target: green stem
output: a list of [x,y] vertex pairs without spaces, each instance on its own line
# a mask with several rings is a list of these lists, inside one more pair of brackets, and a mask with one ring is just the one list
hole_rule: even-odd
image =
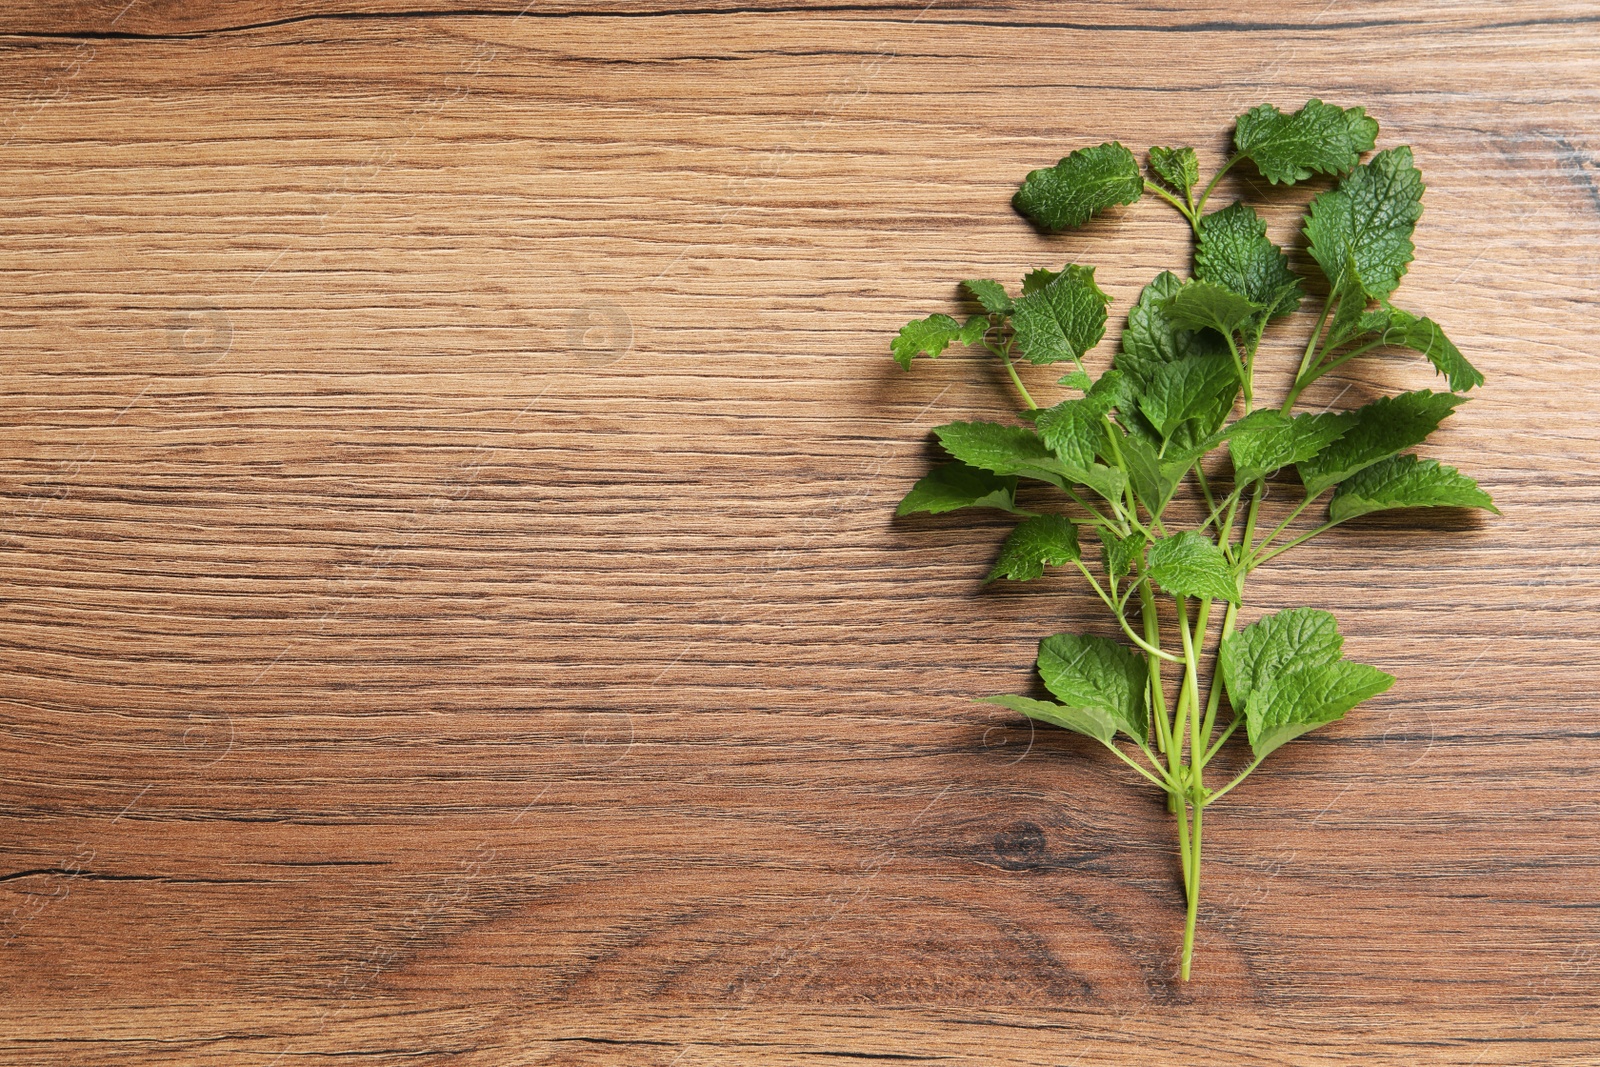
[[1203,726],[1200,732],[1201,742],[1196,748],[1203,753],[1198,760],[1198,765],[1204,768],[1214,750],[1206,750],[1210,745],[1222,694],[1220,648],[1232,634],[1236,623],[1238,604],[1228,602],[1218,643],[1218,657],[1212,672]]
[[1180,976],[1183,981],[1189,981],[1193,954],[1200,886],[1201,844],[1203,810],[1204,804],[1196,802],[1192,807],[1193,828],[1189,843],[1191,855],[1187,864],[1187,877],[1186,888],[1187,904]]
[[1253,565],[1253,556],[1257,553],[1263,551],[1317,498],[1321,494],[1308,494],[1304,500],[1266,537],[1257,545],[1252,547],[1246,557],[1247,563],[1247,569]]
[[1138,646],[1149,655],[1155,656],[1174,662],[1181,662],[1180,658],[1149,643],[1134,631],[1123,613],[1097,580],[1080,559],[1074,559],[1073,562],[1088,581],[1096,594],[1116,616],[1125,634]]
[[1247,566],[1247,570],[1254,570],[1291,549],[1338,525],[1341,520],[1335,520],[1324,524],[1291,541],[1286,543],[1273,551],[1257,559]]
[[1106,747],[1131,767],[1151,782],[1169,793],[1175,791],[1177,787],[1170,779],[1165,770],[1157,766],[1160,776],[1158,777],[1150,771],[1131,758],[1114,744],[1108,743]]
[[1253,406],[1253,369],[1247,365],[1231,333],[1224,335],[1233,358],[1236,364],[1242,386],[1244,399],[1244,414],[1248,415],[1251,411]]
[[1219,169],[1205,188],[1195,205],[1192,213],[1195,220],[1199,220],[1202,216],[1204,205],[1224,175],[1236,164],[1242,160],[1243,155],[1235,155],[1225,162],[1223,166]]
[[1205,799],[1204,804],[1208,805],[1216,801],[1236,787],[1260,764],[1263,757],[1255,760],[1244,769],[1238,776],[1225,786]]
[[1010,357],[1008,344],[1007,350],[998,352],[1016,388],[1029,409],[1036,410],[1038,406],[1029,393],[1017,372]]
[[1186,204],[1177,199],[1164,189],[1149,180],[1144,180],[1144,187],[1145,191],[1154,193],[1164,199],[1182,214],[1189,222],[1197,238],[1199,234],[1199,223]]
[[[1205,753],[1201,764],[1209,764],[1210,761],[1237,729],[1243,720],[1236,716],[1229,725]],[[1207,803],[1214,798],[1214,794],[1212,798],[1208,798]]]
[[[1170,744],[1169,722],[1161,676],[1160,657],[1150,654],[1147,659],[1149,681],[1151,715],[1157,726],[1157,738],[1158,750],[1163,753],[1169,752]],[[1141,617],[1148,643],[1158,648],[1160,643],[1160,625],[1153,592],[1148,581],[1141,578],[1136,582],[1140,596]]]

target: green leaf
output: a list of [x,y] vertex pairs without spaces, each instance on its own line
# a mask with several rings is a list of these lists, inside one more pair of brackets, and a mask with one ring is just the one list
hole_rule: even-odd
[[1144,658],[1118,642],[1095,636],[1059,634],[1045,638],[1040,644],[1038,670],[1047,688],[1060,700],[1071,707],[1096,709],[1110,716],[1120,730],[1141,743],[1148,740],[1146,709],[1147,666]]
[[1044,287],[1028,293],[1015,302],[1012,317],[1016,341],[1028,359],[1036,365],[1069,360],[1077,361],[1103,337],[1107,318],[1106,307],[1110,299],[1094,281],[1094,268],[1069,264]]
[[1377,334],[1383,345],[1406,348],[1421,354],[1430,361],[1437,370],[1447,378],[1452,391],[1465,392],[1483,383],[1484,377],[1462,354],[1434,321],[1391,306],[1385,306],[1361,316],[1357,329],[1368,334]]
[[1155,443],[1135,434],[1125,434],[1118,443],[1127,472],[1127,478],[1137,498],[1152,516],[1160,516],[1185,472],[1178,472],[1162,462]]
[[1343,641],[1334,616],[1327,612],[1310,608],[1296,608],[1270,614],[1230,635],[1219,647],[1219,663],[1229,700],[1234,709],[1242,714],[1252,693],[1278,675],[1298,667],[1321,667],[1340,660]]
[[1104,527],[1098,527],[1098,532],[1101,542],[1101,560],[1107,575],[1113,585],[1132,573],[1137,562],[1142,560],[1147,540],[1142,533],[1135,532],[1124,538]]
[[1379,125],[1360,108],[1342,109],[1312,98],[1299,111],[1286,115],[1270,104],[1263,104],[1237,117],[1234,140],[1237,153],[1252,160],[1261,174],[1274,184],[1293,184],[1314,174],[1342,174],[1356,165],[1361,154],[1374,148]]
[[973,279],[962,282],[963,286],[984,309],[987,313],[994,314],[1008,313],[1012,310],[1013,302],[999,282],[987,279]]
[[1262,310],[1261,306],[1241,295],[1213,282],[1191,281],[1182,285],[1166,302],[1165,308],[1169,321],[1180,328],[1195,330],[1205,328],[1213,329],[1224,335],[1230,335],[1245,326]]
[[1328,665],[1312,667],[1303,666],[1275,677],[1251,694],[1244,711],[1249,742],[1257,759],[1263,758],[1287,742],[1321,726],[1339,719],[1361,702],[1389,689],[1395,680],[1393,676],[1368,665],[1342,660]]
[[1076,150],[1052,167],[1034,170],[1028,174],[1012,201],[1014,208],[1046,231],[1052,232],[1080,226],[1092,216],[1114,205],[1133,203],[1143,193],[1143,181],[1138,164],[1131,152],[1119,143],[1111,142]]
[[1211,282],[1248,299],[1262,308],[1261,321],[1293,313],[1299,306],[1302,294],[1299,277],[1290,270],[1286,254],[1266,237],[1266,222],[1248,205],[1237,203],[1203,218],[1195,258],[1195,277],[1200,280]]
[[1094,383],[1085,371],[1075,369],[1069,372],[1058,380],[1058,385],[1065,387],[1088,391]]
[[1026,296],[1043,289],[1056,279],[1062,272],[1053,271],[1046,268],[1034,268],[1023,277],[1022,294]]
[[908,371],[915,355],[926,353],[929,358],[937,358],[952,341],[959,341],[965,345],[979,343],[990,324],[987,316],[977,315],[970,317],[964,325],[945,314],[934,314],[925,319],[913,321],[904,326],[891,344],[894,360]]
[[1049,514],[1027,518],[1015,528],[1003,544],[997,561],[985,580],[989,582],[1002,577],[1019,581],[1030,580],[1041,576],[1045,565],[1061,566],[1081,557],[1077,527],[1064,516]]
[[1207,538],[1193,531],[1186,531],[1170,537],[1160,538],[1152,544],[1149,557],[1149,574],[1157,584],[1175,595],[1203,597],[1239,603],[1241,598],[1237,582],[1221,549]]
[[1104,710],[1090,707],[1078,708],[1011,694],[982,698],[979,702],[1002,706],[1034,719],[1094,738],[1107,746],[1111,745],[1119,723]]
[[1365,468],[1424,441],[1465,397],[1447,393],[1435,393],[1423,390],[1378,399],[1354,411],[1355,420],[1342,436],[1314,456],[1298,464],[1297,468],[1308,494],[1314,496]]
[[933,431],[946,451],[961,462],[1000,475],[1012,475],[1039,470],[1052,470],[1057,465],[1055,457],[1036,433],[1025,427],[1009,426],[991,422],[958,422],[936,427]]
[[1191,419],[1208,415],[1214,417],[1219,406],[1225,416],[1239,390],[1239,381],[1233,360],[1230,356],[1214,355],[1187,359],[1166,364],[1158,368],[1139,401],[1140,409],[1163,440],[1169,438],[1180,425]]
[[1304,231],[1310,242],[1310,253],[1332,283],[1353,258],[1367,296],[1383,300],[1395,290],[1415,253],[1411,237],[1422,211],[1421,198],[1425,188],[1419,171],[1413,166],[1411,150],[1404,146],[1379,152],[1370,162],[1355,169],[1334,189],[1313,199]]
[[1197,159],[1193,147],[1151,147],[1148,158],[1150,170],[1160,181],[1186,199],[1198,181],[1199,172]]
[[1348,256],[1344,267],[1337,277],[1330,279],[1330,300],[1336,304],[1322,342],[1324,351],[1330,353],[1361,332],[1368,300],[1363,282],[1353,256]]
[[1113,365],[1130,378],[1138,390],[1142,390],[1161,365],[1193,357],[1227,352],[1226,345],[1221,338],[1208,331],[1196,331],[1178,326],[1166,311],[1166,304],[1179,290],[1182,284],[1179,278],[1171,272],[1162,272],[1145,287],[1129,315]]
[[1471,478],[1433,460],[1420,460],[1415,454],[1401,454],[1379,462],[1354,474],[1340,484],[1329,505],[1330,520],[1338,522],[1373,512],[1401,508],[1446,506],[1483,509],[1499,515],[1490,497]]
[[904,515],[920,512],[939,514],[967,507],[987,507],[1018,513],[1015,503],[1016,478],[998,475],[958,462],[938,467],[918,481],[897,507],[895,515]]
[[1064,463],[1081,468],[1090,467],[1104,447],[1105,434],[1103,418],[1110,410],[1115,398],[1104,392],[1066,400],[1050,408],[1040,410],[1035,418],[1035,426],[1042,439]]
[[1310,460],[1347,431],[1357,420],[1353,413],[1300,414],[1290,419],[1271,409],[1261,409],[1229,427],[1229,449],[1235,471],[1235,483],[1244,484],[1265,476],[1281,468]]

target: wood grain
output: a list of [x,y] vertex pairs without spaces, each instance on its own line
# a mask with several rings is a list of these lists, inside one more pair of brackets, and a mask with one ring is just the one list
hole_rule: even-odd
[[[118,1],[0,9],[0,316],[5,412],[0,448],[0,923],[0,1062],[8,1064],[792,1064],[877,1059],[933,1064],[1592,1064],[1600,1062],[1600,873],[1593,680],[1600,644],[1600,362],[1593,343],[1600,240],[1600,15],[1576,3],[1206,4],[799,3],[415,5]],[[1196,982],[1173,980],[1181,918],[1171,823],[1129,771],[969,697],[1024,686],[1039,635],[1104,623],[1073,583],[980,589],[1002,520],[890,518],[894,502],[927,463],[931,425],[1006,411],[1000,383],[972,356],[897,371],[885,343],[907,317],[956,308],[955,281],[1087,260],[1120,310],[1186,247],[1176,218],[1152,200],[1059,239],[1035,235],[1006,205],[1018,176],[1087,142],[1195,143],[1213,165],[1238,111],[1312,96],[1365,105],[1416,154],[1431,186],[1404,301],[1437,317],[1490,380],[1429,446],[1492,488],[1503,518],[1368,520],[1282,560],[1255,580],[1251,613],[1307,603],[1338,611],[1354,655],[1400,676],[1392,692],[1280,756],[1210,818]],[[1432,381],[1425,368],[1390,359],[1307,399],[1339,404]],[[1224,193],[1263,198],[1282,241],[1306,195],[1238,181]]]

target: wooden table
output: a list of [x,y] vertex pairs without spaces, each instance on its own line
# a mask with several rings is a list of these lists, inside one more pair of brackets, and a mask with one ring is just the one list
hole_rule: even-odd
[[[1178,5],[1063,3],[534,4],[426,10],[393,1],[24,3],[0,15],[0,332],[5,358],[1,529],[0,1060],[7,1064],[801,1065],[874,1060],[971,1065],[1600,1064],[1600,860],[1595,673],[1600,646],[1600,432],[1594,310],[1600,243],[1600,13],[1575,2]],[[1281,755],[1212,812],[1195,982],[1174,980],[1181,911],[1171,824],[1156,797],[1103,753],[968,698],[1025,686],[1038,636],[1104,623],[1072,579],[983,589],[1003,517],[892,520],[894,502],[927,466],[932,425],[1010,411],[1001,383],[973,352],[899,372],[886,342],[908,317],[959,309],[955,281],[1091,261],[1120,316],[1152,273],[1185,262],[1182,222],[1151,198],[1069,237],[1038,236],[1007,205],[1021,175],[1087,143],[1195,143],[1214,166],[1236,113],[1265,100],[1296,107],[1310,95],[1370,108],[1387,144],[1411,143],[1430,185],[1404,302],[1434,315],[1490,381],[1426,448],[1490,487],[1504,517],[1367,520],[1285,558],[1254,581],[1250,613],[1306,603],[1338,612],[1353,655],[1399,675],[1393,691]],[[1437,383],[1424,366],[1372,361],[1340,402]],[[1222,192],[1265,199],[1283,241],[1309,189],[1271,191],[1246,174]],[[1262,356],[1282,372],[1290,342],[1269,340]]]

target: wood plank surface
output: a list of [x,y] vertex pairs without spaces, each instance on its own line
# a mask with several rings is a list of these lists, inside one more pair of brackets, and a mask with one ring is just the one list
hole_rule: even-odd
[[[1578,2],[974,3],[443,4],[118,0],[0,6],[0,723],[0,1064],[809,1064],[884,1059],[921,1064],[1600,1064],[1600,735],[1593,681],[1600,654],[1600,362],[1594,341],[1600,233],[1600,11]],[[1089,261],[1121,316],[1152,273],[1186,262],[1182,222],[1151,199],[1061,238],[1036,235],[1007,205],[1020,175],[1087,143],[1195,143],[1214,166],[1237,112],[1313,96],[1367,107],[1383,124],[1380,145],[1412,144],[1430,187],[1404,302],[1433,314],[1489,380],[1423,451],[1461,465],[1496,495],[1503,517],[1367,519],[1284,558],[1254,578],[1247,617],[1304,602],[1339,614],[1352,655],[1400,677],[1392,691],[1277,757],[1210,816],[1195,982],[1174,978],[1182,916],[1172,824],[1156,797],[1102,752],[969,698],[1025,686],[1040,635],[1103,625],[1097,603],[1067,578],[1008,589],[979,585],[1007,523],[991,516],[891,519],[893,505],[931,458],[930,426],[1009,411],[1001,381],[972,353],[899,372],[886,341],[908,317],[959,309],[956,281]],[[1437,380],[1415,362],[1388,358],[1306,399],[1340,405]],[[1309,192],[1236,176],[1221,193],[1265,200],[1274,237],[1287,242]],[[1262,350],[1281,377],[1298,322]]]

